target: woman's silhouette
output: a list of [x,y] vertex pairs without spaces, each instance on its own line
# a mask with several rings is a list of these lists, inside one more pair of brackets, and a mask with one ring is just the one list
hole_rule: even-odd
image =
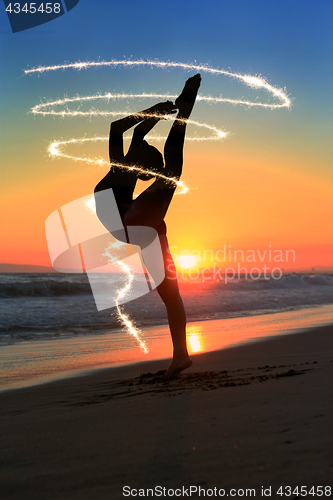
[[[171,101],[159,103],[148,109],[111,123],[109,146],[110,162],[126,165],[138,165],[143,168],[143,172],[111,167],[110,172],[96,185],[95,192],[112,188],[124,226],[147,226],[157,229],[162,249],[165,269],[165,277],[163,282],[156,288],[166,307],[173,345],[173,359],[164,377],[168,378],[189,367],[192,363],[188,355],[186,343],[186,318],[183,304],[179,291],[175,266],[169,249],[164,218],[176,188],[176,184],[159,177],[144,191],[134,200],[133,195],[137,179],[148,180],[154,177],[151,173],[144,173],[144,169],[153,171],[178,180],[182,174],[184,140],[187,120],[191,113],[202,77],[198,74],[188,79],[181,94],[176,100],[174,105]],[[178,108],[178,113],[172,126],[164,147],[164,161],[161,153],[154,147],[148,144],[144,139],[145,135],[150,131],[163,116],[175,112]],[[137,123],[128,152],[124,156],[123,145],[123,133]]]

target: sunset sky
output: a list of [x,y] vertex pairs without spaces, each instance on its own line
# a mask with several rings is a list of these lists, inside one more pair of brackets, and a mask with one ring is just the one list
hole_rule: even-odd
[[[174,254],[210,251],[214,254],[225,246],[235,249],[262,251],[266,249],[295,250],[296,261],[283,267],[301,268],[333,265],[332,223],[333,217],[332,124],[332,91],[333,3],[319,1],[207,0],[203,2],[188,0],[125,2],[80,0],[78,5],[67,14],[47,24],[18,33],[12,34],[3,4],[0,5],[1,39],[1,216],[2,222],[0,263],[51,265],[45,239],[45,219],[58,207],[92,192],[96,183],[108,172],[108,167],[50,158],[46,150],[52,141],[108,135],[110,117],[72,118],[33,115],[28,111],[39,102],[108,92],[177,94],[181,92],[185,80],[195,72],[176,69],[107,67],[24,75],[24,70],[42,65],[57,65],[67,62],[130,59],[139,59],[201,64],[243,74],[262,75],[271,85],[284,89],[292,101],[292,108],[270,109],[237,105],[196,103],[192,119],[230,132],[222,141],[188,141],[185,147],[183,179],[190,187],[189,193],[174,197],[167,216],[168,236]],[[265,102],[275,102],[267,92],[251,90],[243,84],[225,76],[202,73],[201,95]],[[80,108],[126,111],[137,111],[155,103],[150,98],[89,103]],[[108,157],[107,142],[67,147],[67,154]],[[208,134],[190,124],[187,131],[188,138]],[[164,133],[170,125],[163,123],[155,131]],[[163,143],[151,141],[161,149]],[[198,265],[212,265],[209,260]]]

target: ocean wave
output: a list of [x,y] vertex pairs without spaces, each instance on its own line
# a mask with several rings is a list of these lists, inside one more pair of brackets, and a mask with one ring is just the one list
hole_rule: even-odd
[[303,275],[294,274],[290,275],[285,275],[278,279],[243,280],[235,281],[229,281],[226,286],[234,286],[239,289],[264,289],[289,289],[306,288],[310,286],[325,286],[333,287],[333,277],[330,275]]
[[[55,297],[93,294],[86,275],[73,275],[69,277],[61,274],[58,278],[53,275],[26,275],[2,275],[0,282],[0,298],[6,298],[35,297]],[[278,279],[268,279],[248,280],[244,279],[236,280],[228,279],[227,283],[210,279],[204,281],[187,279],[181,282],[180,287],[186,290],[189,287],[197,291],[210,288],[217,290],[221,289],[225,291],[242,291],[276,289],[305,289],[311,287],[333,287],[333,275],[299,275],[295,273],[291,275],[285,275]],[[124,279],[124,275],[119,275],[113,286],[122,286]]]
[[91,288],[89,283],[81,283],[70,281],[63,281],[59,282],[55,281],[37,281],[10,283],[0,283],[0,298],[9,298],[33,296],[40,297],[61,296],[91,294]]
[[[116,309],[112,308],[98,312],[87,277],[82,275],[41,276],[33,275],[0,276],[0,289],[7,297],[0,302],[0,345],[6,345],[18,342],[89,335],[121,331],[122,326],[117,317]],[[212,280],[204,282],[186,280],[180,283],[180,290],[184,303],[188,321],[192,321],[258,315],[328,305],[332,308],[333,298],[333,275],[297,275],[284,276],[281,280],[233,281],[226,284]],[[129,315],[138,328],[151,327],[167,323],[167,314],[163,303],[156,290],[123,305],[124,312]]]

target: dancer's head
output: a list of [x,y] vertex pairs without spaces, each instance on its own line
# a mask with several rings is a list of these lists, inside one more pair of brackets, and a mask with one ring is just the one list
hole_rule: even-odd
[[[163,157],[159,150],[153,146],[149,145],[146,141],[142,141],[139,145],[131,145],[131,146],[126,156],[126,162],[130,164],[134,164],[146,170],[158,172],[164,167]],[[138,178],[142,180],[150,180],[155,175],[143,173],[138,174]]]

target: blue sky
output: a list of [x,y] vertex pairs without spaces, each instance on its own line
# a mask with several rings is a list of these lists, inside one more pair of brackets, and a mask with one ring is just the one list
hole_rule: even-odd
[[[273,85],[285,88],[293,100],[293,107],[286,121],[286,110],[276,112],[273,117],[265,110],[257,109],[255,113],[247,113],[242,109],[229,106],[204,111],[210,114],[218,125],[237,134],[244,123],[244,131],[249,132],[247,120],[251,119],[251,130],[256,134],[265,134],[265,128],[276,123],[274,134],[287,141],[292,131],[297,142],[303,142],[305,148],[315,141],[326,154],[330,154],[330,139],[332,132],[332,115],[333,3],[326,1],[291,1],[235,0],[231,1],[211,0],[206,1],[186,0],[127,2],[80,0],[79,4],[67,14],[47,24],[12,35],[4,7],[0,8],[2,30],[0,35],[2,76],[1,91],[1,112],[8,121],[3,134],[6,143],[11,129],[19,116],[26,127],[33,117],[23,115],[22,110],[28,110],[43,99],[52,99],[79,94],[86,95],[112,90],[129,92],[156,91],[177,93],[184,78],[184,72],[180,70],[111,70],[107,68],[82,72],[69,71],[37,76],[22,76],[23,70],[30,67],[68,62],[130,58],[157,59],[164,61],[196,62],[241,73],[261,74]],[[203,94],[266,99],[264,94],[255,95],[230,79],[205,75],[202,87]],[[316,167],[330,173],[325,160]],[[40,122],[35,123],[40,134],[43,128]]]
[[[1,9],[1,23],[2,63],[6,70],[4,85],[7,79],[19,76],[24,68],[41,64],[60,63],[67,61],[119,58],[157,58],[161,60],[207,63],[213,66],[240,72],[260,73],[276,84],[287,87],[290,93],[300,99],[311,98],[311,108],[320,107],[320,112],[325,114],[327,109],[325,102],[332,81],[333,3],[326,1],[250,1],[192,0],[160,2],[153,1],[127,2],[80,0],[79,4],[67,14],[47,24],[12,35],[3,5]],[[58,86],[56,77],[49,85]],[[112,75],[114,83],[118,76]]]

